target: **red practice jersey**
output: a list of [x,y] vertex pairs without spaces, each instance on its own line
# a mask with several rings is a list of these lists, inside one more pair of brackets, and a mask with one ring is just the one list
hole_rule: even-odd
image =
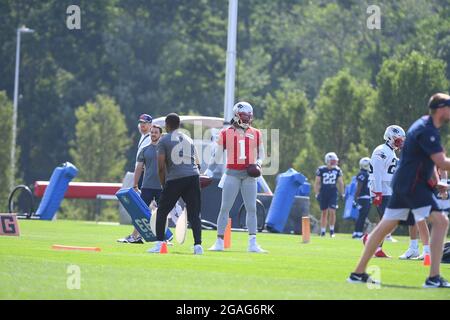
[[255,128],[251,127],[244,131],[236,128],[233,126],[228,127],[230,128],[223,129],[220,133],[218,142],[227,152],[226,168],[236,170],[244,170],[251,164],[255,164],[258,157],[258,150],[262,142],[261,135],[261,131]]

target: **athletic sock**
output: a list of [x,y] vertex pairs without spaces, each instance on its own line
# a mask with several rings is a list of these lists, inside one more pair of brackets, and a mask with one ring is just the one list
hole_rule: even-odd
[[418,244],[418,240],[416,239],[412,240],[411,238],[410,243],[410,249],[417,250],[419,248]]
[[430,246],[428,245],[424,245],[423,248],[423,253],[426,254],[430,254]]

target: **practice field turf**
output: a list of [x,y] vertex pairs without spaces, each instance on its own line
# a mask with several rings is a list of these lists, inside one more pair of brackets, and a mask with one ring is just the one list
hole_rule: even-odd
[[[258,234],[258,241],[264,249],[270,250],[269,254],[251,254],[246,252],[247,234],[240,232],[232,232],[232,248],[227,252],[205,252],[204,256],[193,256],[192,251],[192,235],[189,229],[186,244],[169,246],[169,254],[165,255],[145,253],[150,244],[134,245],[117,243],[115,239],[128,235],[132,229],[128,226],[103,225],[89,222],[57,221],[52,222],[20,220],[21,237],[0,237],[0,299],[238,299],[450,299],[450,289],[421,289],[428,270],[420,261],[401,261],[397,258],[408,247],[408,238],[398,236],[399,243],[385,243],[386,250],[394,259],[373,259],[370,266],[378,267],[383,286],[370,289],[364,285],[346,283],[346,278],[354,267],[362,249],[361,242],[350,238],[349,234],[338,234],[335,239],[313,236],[310,244],[301,244],[300,235]],[[86,252],[58,251],[50,248],[55,244],[79,246],[101,247],[102,252]],[[71,265],[79,266],[81,285],[80,289],[68,289],[67,284]],[[214,243],[215,231],[203,231],[205,250]],[[450,265],[442,264],[442,275],[450,280]]]

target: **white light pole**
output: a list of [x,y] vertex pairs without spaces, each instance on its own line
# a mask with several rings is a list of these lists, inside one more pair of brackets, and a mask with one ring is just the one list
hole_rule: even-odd
[[15,158],[16,142],[17,120],[18,94],[19,86],[19,76],[20,54],[20,49],[21,33],[32,33],[35,31],[24,26],[17,29],[16,59],[15,71],[14,94],[13,108],[12,127],[11,151],[10,162],[11,160],[10,167],[11,165],[10,172],[10,190],[14,189],[15,173],[15,163],[16,159]]
[[238,9],[238,0],[229,0],[228,30],[227,41],[226,75],[225,84],[224,111],[224,125],[229,124],[232,117],[232,108],[234,104],[235,78],[236,54],[237,25]]

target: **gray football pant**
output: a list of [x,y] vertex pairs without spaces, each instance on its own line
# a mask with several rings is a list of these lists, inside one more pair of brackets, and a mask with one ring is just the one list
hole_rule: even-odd
[[257,230],[256,202],[257,190],[257,182],[256,178],[247,176],[245,177],[240,177],[232,176],[227,174],[225,178],[222,193],[222,201],[217,223],[218,227],[218,235],[223,236],[227,225],[230,211],[240,189],[246,210],[246,221],[249,234],[256,234]]

